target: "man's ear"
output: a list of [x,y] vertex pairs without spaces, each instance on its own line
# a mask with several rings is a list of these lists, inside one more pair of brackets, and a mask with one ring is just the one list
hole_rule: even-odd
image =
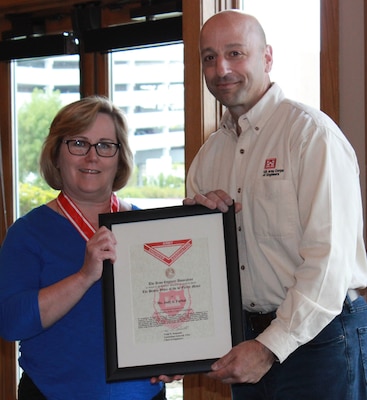
[[265,54],[265,72],[268,73],[271,71],[273,62],[273,51],[271,46],[270,45],[266,45]]

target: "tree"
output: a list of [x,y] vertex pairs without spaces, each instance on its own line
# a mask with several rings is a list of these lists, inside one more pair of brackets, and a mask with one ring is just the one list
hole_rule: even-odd
[[43,142],[48,133],[51,122],[58,111],[63,105],[61,100],[59,91],[55,91],[50,93],[46,93],[40,89],[34,89],[30,101],[23,104],[18,111],[18,170],[20,182],[33,182],[42,187],[46,186],[40,178],[39,167],[39,158],[41,151]]
[[44,189],[40,187],[33,184],[19,182],[19,214],[20,216],[24,215],[31,210],[39,205],[47,203],[53,199],[57,196],[58,192],[50,188]]

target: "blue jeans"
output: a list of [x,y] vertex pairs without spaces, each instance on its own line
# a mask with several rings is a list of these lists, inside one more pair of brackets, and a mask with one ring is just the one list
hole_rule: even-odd
[[[299,348],[281,364],[275,362],[269,372],[256,384],[240,384],[232,385],[232,400],[239,400],[367,400],[367,304],[363,297],[359,297],[352,303],[347,296],[342,313],[338,316],[311,341]],[[246,338],[251,338],[251,332],[246,332]]]

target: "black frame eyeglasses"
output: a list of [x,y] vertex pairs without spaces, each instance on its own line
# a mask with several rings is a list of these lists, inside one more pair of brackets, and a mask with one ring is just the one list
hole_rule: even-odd
[[121,146],[121,143],[116,143],[105,141],[103,141],[93,144],[85,140],[77,139],[70,139],[61,141],[66,144],[68,148],[69,153],[76,156],[83,156],[87,155],[91,148],[94,147],[98,156],[103,157],[114,157]]

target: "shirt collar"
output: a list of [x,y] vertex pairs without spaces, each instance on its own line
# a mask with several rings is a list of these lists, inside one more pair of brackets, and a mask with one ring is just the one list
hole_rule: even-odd
[[[257,103],[246,113],[240,116],[240,119],[246,119],[255,132],[259,134],[269,118],[273,113],[278,104],[284,99],[284,94],[278,84],[274,83],[269,89]],[[224,129],[229,130],[236,134],[236,126],[233,120],[231,115],[227,109],[223,116],[222,120],[221,125]]]

